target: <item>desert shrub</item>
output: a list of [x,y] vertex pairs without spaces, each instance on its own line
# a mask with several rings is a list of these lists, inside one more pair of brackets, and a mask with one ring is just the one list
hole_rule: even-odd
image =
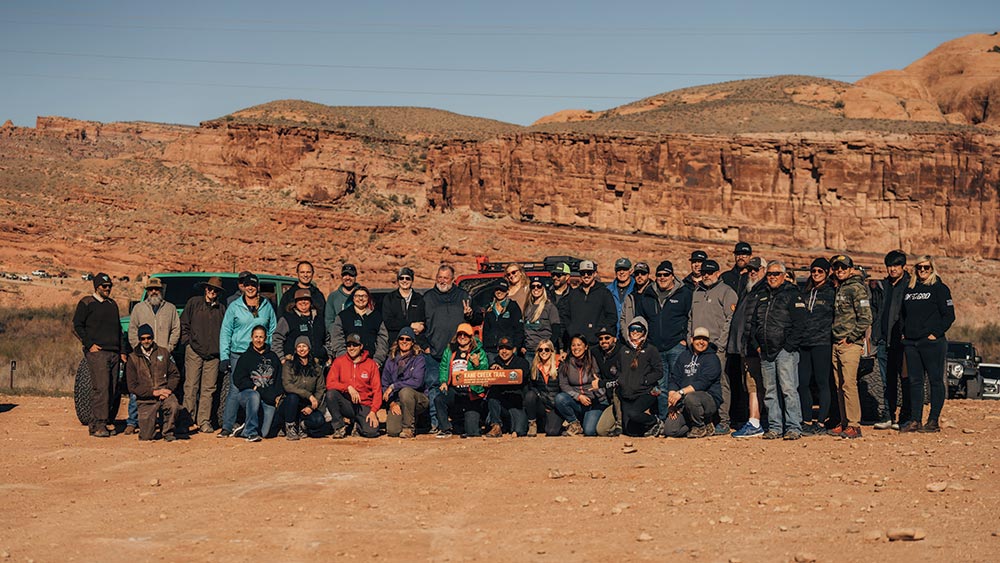
[[0,382],[4,388],[9,384],[9,367],[12,360],[17,362],[14,385],[15,389],[29,389],[49,393],[57,392],[71,393],[77,367],[82,357],[82,349],[79,341],[72,332],[72,318],[75,306],[66,305],[56,307],[24,309],[0,309],[0,321],[6,329],[0,341]]
[[1000,323],[988,323],[983,325],[974,326],[968,325],[955,325],[948,331],[947,336],[949,340],[970,342],[976,347],[984,362],[996,363],[1000,362]]

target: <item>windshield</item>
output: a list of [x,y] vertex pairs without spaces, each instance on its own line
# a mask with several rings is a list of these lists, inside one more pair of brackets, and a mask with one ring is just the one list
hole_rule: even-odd
[[970,343],[962,342],[949,342],[947,356],[951,358],[956,358],[969,359],[974,355],[972,346]]
[[981,365],[979,370],[981,375],[984,379],[989,379],[1000,380],[1000,366],[985,366]]

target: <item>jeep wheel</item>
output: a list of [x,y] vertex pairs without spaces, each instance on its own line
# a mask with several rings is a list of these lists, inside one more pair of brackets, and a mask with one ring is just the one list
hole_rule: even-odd
[[[93,419],[92,406],[92,378],[88,362],[84,358],[80,363],[77,370],[74,385],[74,404],[77,417],[82,425],[89,425]],[[110,410],[108,421],[113,422],[116,418],[120,407],[122,394],[124,393],[124,384],[118,378],[116,373],[114,390],[109,398],[109,406]]]
[[216,408],[216,427],[221,429],[223,425],[225,406],[229,392],[231,383],[231,377],[229,372],[223,373],[220,372],[218,380],[219,381],[217,389],[218,400],[218,404]]
[[983,395],[983,383],[981,375],[974,378],[965,380],[964,387],[965,385],[965,397],[968,399],[981,400]]

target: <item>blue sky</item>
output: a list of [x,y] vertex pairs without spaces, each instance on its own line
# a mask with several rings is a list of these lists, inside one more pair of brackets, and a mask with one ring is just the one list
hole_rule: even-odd
[[877,71],[904,67],[945,41],[971,33],[990,33],[1000,28],[1000,2],[972,0],[951,4],[923,1],[754,2],[742,1],[655,1],[551,2],[546,0],[491,2],[453,1],[273,2],[269,1],[67,2],[0,2],[0,121],[11,119],[18,125],[33,125],[36,115],[57,115],[103,121],[140,120],[192,124],[269,100],[295,98],[333,105],[382,105],[431,107],[523,124],[564,108],[603,109],[681,87],[775,74],[808,74],[852,82]]

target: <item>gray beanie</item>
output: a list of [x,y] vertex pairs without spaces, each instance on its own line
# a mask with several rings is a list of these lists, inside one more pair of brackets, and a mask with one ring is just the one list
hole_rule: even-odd
[[294,343],[296,348],[300,344],[305,344],[311,349],[312,347],[310,337],[303,335],[298,337],[297,337]]

